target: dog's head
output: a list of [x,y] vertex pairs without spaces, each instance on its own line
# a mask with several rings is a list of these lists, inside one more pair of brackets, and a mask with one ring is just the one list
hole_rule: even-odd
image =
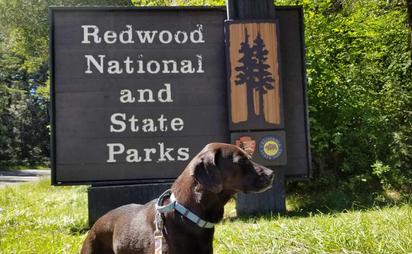
[[205,146],[205,148],[192,160],[191,175],[206,189],[211,192],[218,193],[224,190],[236,192],[251,193],[255,193],[264,191],[270,188],[274,178],[274,174],[272,170],[256,163],[251,161],[250,157],[245,151],[234,145],[219,143],[212,143]]

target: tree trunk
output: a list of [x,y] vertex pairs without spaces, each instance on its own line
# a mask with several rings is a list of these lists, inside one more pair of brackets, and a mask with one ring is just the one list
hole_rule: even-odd
[[253,91],[254,91],[252,84],[247,84],[247,102],[248,114],[247,118],[249,122],[250,121],[255,118],[254,103],[254,95]]
[[263,99],[264,95],[263,93],[263,89],[262,88],[260,92],[259,90],[259,115],[263,122],[265,122],[264,107]]

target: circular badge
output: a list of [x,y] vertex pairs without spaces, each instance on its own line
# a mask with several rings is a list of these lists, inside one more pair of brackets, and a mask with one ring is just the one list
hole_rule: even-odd
[[277,137],[273,136],[266,136],[261,139],[259,143],[259,152],[262,157],[268,160],[274,160],[278,158],[283,152],[283,146],[281,142]]

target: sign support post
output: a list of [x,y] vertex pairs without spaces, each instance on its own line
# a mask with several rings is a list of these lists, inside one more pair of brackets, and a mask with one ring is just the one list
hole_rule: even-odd
[[95,222],[103,215],[109,211],[115,208],[129,203],[144,204],[158,197],[159,194],[171,187],[171,183],[152,183],[148,184],[121,185],[107,186],[92,186],[88,188],[88,217],[89,226],[92,227]]
[[[256,194],[239,194],[237,198],[237,214],[241,216],[244,215],[248,215],[272,212],[283,213],[286,211],[285,200],[285,166],[277,166],[272,168],[275,172],[275,179],[272,188],[264,193]],[[276,17],[275,10],[272,0],[227,0],[227,16],[230,22],[240,22],[244,20],[251,22],[262,20],[274,20]],[[227,43],[232,43],[230,37],[226,37]],[[247,131],[247,127],[238,130]],[[228,50],[227,54],[231,54],[232,51]],[[246,38],[249,36],[246,29]],[[232,143],[233,141],[233,134],[232,136]],[[275,40],[277,38],[271,38]],[[250,104],[247,106],[251,107]]]

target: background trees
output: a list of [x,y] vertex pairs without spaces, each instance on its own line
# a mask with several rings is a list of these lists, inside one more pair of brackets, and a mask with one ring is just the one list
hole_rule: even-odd
[[[368,184],[374,182],[393,187],[406,189],[412,185],[412,84],[410,35],[407,4],[410,0],[377,1],[361,0],[277,0],[276,5],[303,5],[305,14],[306,52],[312,151],[315,175],[328,181],[337,178]],[[130,5],[130,1],[72,0],[35,1],[17,0],[0,0],[0,164],[38,164],[48,159],[47,105],[48,101],[48,30],[47,7],[51,5]],[[224,0],[131,0],[134,5],[224,5]]]
[[334,4],[327,1],[318,4],[303,2],[306,16],[307,67],[309,83],[309,95],[312,151],[317,175],[351,176],[360,181],[367,183],[377,178],[384,184],[398,187],[410,185],[411,181],[412,151],[411,143],[412,133],[412,125],[410,109],[412,108],[411,92],[412,86],[411,60],[408,45],[407,9],[404,2],[388,1],[341,1],[341,7],[333,9]]
[[49,127],[48,106],[49,99],[48,84],[48,7],[52,5],[58,6],[101,5],[131,5],[129,1],[71,0],[66,1],[60,0],[41,1],[9,0],[0,0],[0,167],[29,166],[43,165],[48,163],[49,149]]

